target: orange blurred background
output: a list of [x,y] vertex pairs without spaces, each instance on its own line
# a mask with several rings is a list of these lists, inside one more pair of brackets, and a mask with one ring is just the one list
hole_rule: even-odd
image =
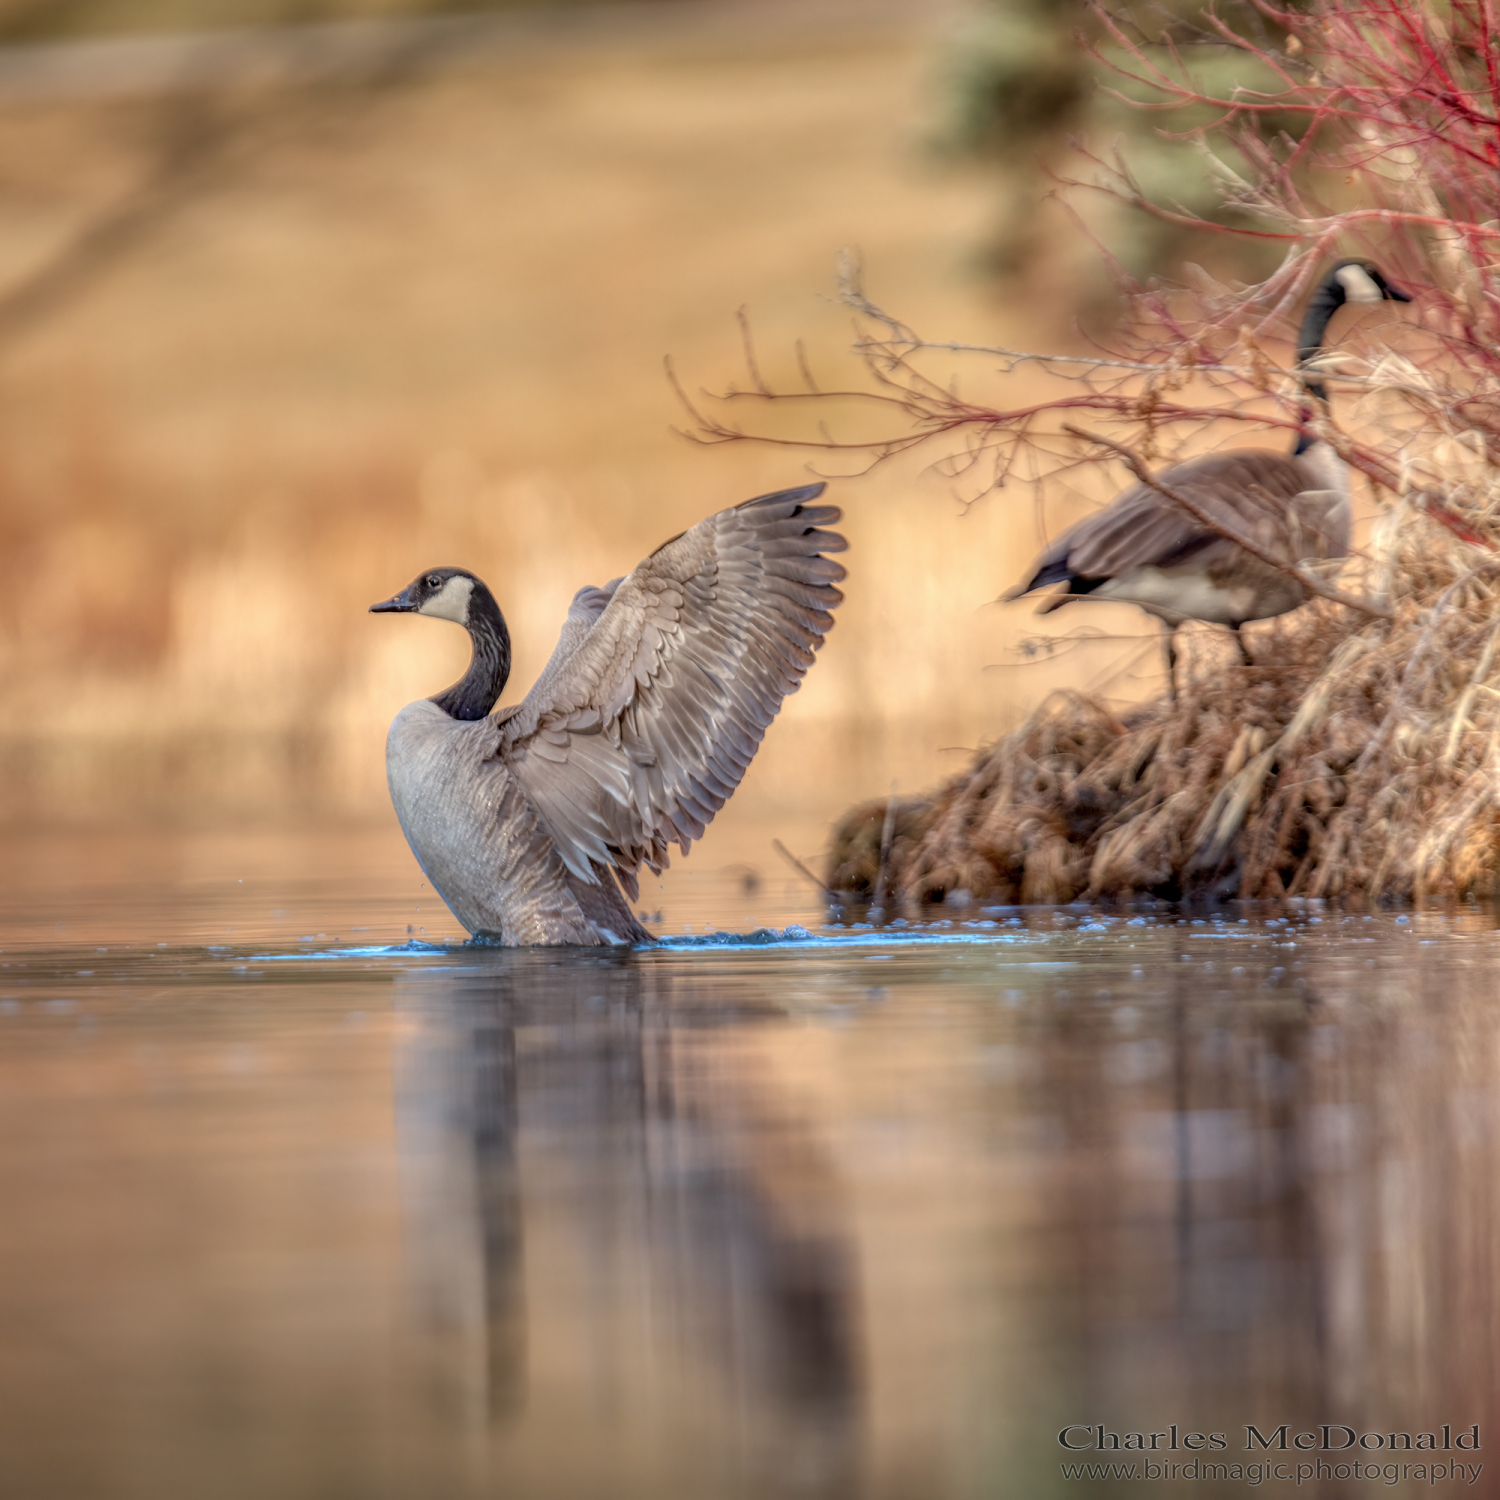
[[[678,4],[428,21],[406,26],[92,41],[6,51],[0,76],[0,818],[14,824],[226,826],[385,822],[383,738],[393,713],[461,673],[468,645],[457,629],[364,612],[430,564],[463,564],[489,580],[512,626],[517,698],[550,652],[572,592],[624,572],[661,541],[718,507],[808,478],[806,453],[758,445],[696,446],[672,429],[685,420],[662,370],[670,355],[689,390],[743,381],[737,308],[751,318],[767,375],[795,381],[797,339],[824,384],[857,380],[848,312],[830,302],[838,253],[858,247],[872,295],[930,337],[1044,346],[1070,342],[1067,267],[1088,253],[1075,239],[1003,296],[981,262],[997,198],[992,170],[943,163],[929,146],[941,53],[959,13],[938,3]],[[712,838],[722,853],[782,836],[809,853],[854,800],[932,783],[1062,680],[1086,680],[1109,655],[1027,666],[1012,649],[1035,626],[1027,606],[994,606],[1037,543],[1027,494],[964,508],[930,450],[832,485],[851,543],[846,606],[803,692],[789,703]]]

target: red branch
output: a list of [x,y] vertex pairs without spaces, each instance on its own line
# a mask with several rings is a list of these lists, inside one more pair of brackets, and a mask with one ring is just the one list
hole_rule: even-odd
[[[1221,213],[1206,218],[1147,194],[1125,163],[1080,150],[1081,173],[1058,181],[1063,190],[1100,192],[1183,230],[1288,247],[1283,264],[1258,287],[1191,292],[1167,285],[1131,286],[1132,316],[1093,364],[928,342],[866,299],[854,272],[845,274],[844,301],[856,312],[868,386],[840,391],[777,392],[764,382],[747,339],[750,389],[725,394],[732,405],[811,402],[820,419],[842,402],[877,418],[875,438],[836,437],[820,420],[815,430],[748,431],[677,389],[699,442],[753,440],[862,458],[868,466],[937,441],[944,473],[969,479],[973,498],[1016,479],[1035,481],[1081,461],[1065,437],[1070,419],[1085,413],[1118,426],[1119,436],[1094,438],[1147,470],[1154,455],[1183,451],[1224,421],[1284,430],[1298,427],[1303,392],[1259,341],[1284,336],[1330,256],[1365,253],[1418,298],[1400,318],[1411,378],[1375,380],[1405,412],[1389,407],[1355,438],[1326,423],[1321,429],[1349,464],[1387,491],[1405,493],[1464,544],[1500,551],[1500,519],[1491,518],[1487,490],[1500,487],[1500,47],[1491,0],[1452,0],[1437,13],[1425,0],[1310,0],[1304,10],[1248,0],[1270,29],[1258,39],[1206,11],[1192,28],[1170,19],[1152,33],[1137,24],[1126,0],[1093,0],[1093,55],[1099,68],[1136,92],[1174,139],[1197,138],[1238,155]],[[1068,381],[1062,394],[1013,406],[976,401],[929,373],[933,361],[989,357],[1007,376],[1029,359]],[[1194,43],[1233,50],[1261,75],[1247,88],[1211,91],[1194,77]],[[1424,432],[1466,440],[1485,472],[1476,489],[1422,463]]]

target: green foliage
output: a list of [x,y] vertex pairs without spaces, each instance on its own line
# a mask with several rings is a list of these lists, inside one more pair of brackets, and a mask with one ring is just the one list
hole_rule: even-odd
[[[1000,272],[1022,271],[1043,248],[1034,215],[1035,201],[1051,188],[1050,174],[1075,175],[1071,144],[1097,158],[1122,161],[1147,198],[1217,224],[1243,222],[1235,208],[1225,205],[1214,170],[1194,134],[1214,125],[1215,113],[1209,106],[1180,106],[1161,111],[1162,91],[1132,74],[1123,52],[1090,6],[1035,0],[985,0],[982,6],[953,36],[944,59],[942,149],[993,162],[1002,191],[1001,223],[991,249],[990,261]],[[1275,89],[1275,82],[1263,62],[1212,31],[1201,0],[1180,0],[1174,12],[1156,4],[1112,6],[1112,18],[1137,40],[1148,29],[1138,18],[1149,17],[1149,50],[1175,76],[1191,76],[1208,96],[1231,97],[1237,89]],[[1257,279],[1269,269],[1271,252],[1252,244],[1216,240],[1115,204],[1078,202],[1096,235],[1127,275],[1138,280],[1176,273],[1184,260],[1200,259]],[[1264,42],[1261,16],[1245,3],[1217,5],[1213,13],[1233,30]],[[1211,130],[1214,157],[1230,172],[1244,172],[1248,165],[1234,140]],[[1262,137],[1294,136],[1298,126],[1292,118],[1268,115],[1258,124]]]
[[943,99],[947,114],[942,131],[942,144],[955,152],[1005,155],[1019,143],[1043,142],[1075,122],[1092,88],[1091,62],[1071,32],[1082,17],[1070,7],[1050,4],[1045,0],[991,0],[965,20],[954,33],[944,58]]

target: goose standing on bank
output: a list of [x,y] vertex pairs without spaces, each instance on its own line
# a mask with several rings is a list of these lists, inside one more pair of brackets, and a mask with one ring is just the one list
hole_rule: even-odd
[[410,704],[395,717],[387,742],[387,777],[397,816],[415,856],[435,889],[468,932],[514,946],[545,944],[605,945],[650,940],[620,894],[636,899],[639,866],[661,872],[673,842],[685,852],[736,788],[785,695],[796,690],[831,622],[845,569],[824,554],[845,550],[845,539],[823,528],[840,519],[837,507],[812,505],[825,486],[818,484],[759,497],[709,517],[657,550],[624,579],[576,594],[553,656],[522,703],[493,712],[510,670],[510,639],[500,610],[484,582],[462,568],[433,568],[371,612],[411,612],[456,622],[469,630],[473,655],[466,676],[441,694]]
[[[1169,690],[1175,698],[1175,632],[1188,618],[1225,625],[1234,632],[1245,663],[1252,661],[1239,630],[1244,623],[1286,613],[1306,601],[1307,592],[1296,579],[1213,530],[1150,486],[1137,482],[1103,509],[1066,530],[1038,561],[1030,578],[1003,597],[1010,600],[1057,582],[1067,586],[1040,606],[1043,614],[1084,597],[1135,604],[1164,621]],[[1289,563],[1347,556],[1352,521],[1347,467],[1329,443],[1302,426],[1291,453],[1244,449],[1203,456],[1164,470],[1157,479],[1269,551],[1284,555]],[[1412,300],[1367,261],[1344,260],[1329,271],[1312,294],[1298,335],[1298,365],[1307,371],[1321,355],[1329,323],[1343,304]],[[1301,380],[1308,395],[1326,404],[1327,387],[1311,373]]]

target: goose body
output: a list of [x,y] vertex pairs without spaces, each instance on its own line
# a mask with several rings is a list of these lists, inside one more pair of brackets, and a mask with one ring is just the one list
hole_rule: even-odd
[[[1044,613],[1085,597],[1136,604],[1174,628],[1190,618],[1232,627],[1285,613],[1305,602],[1306,591],[1294,577],[1268,564],[1141,482],[1120,494],[1108,507],[1066,531],[1039,561],[1023,592],[1061,581],[1068,588],[1043,604]],[[1327,443],[1318,441],[1298,455],[1244,449],[1202,457],[1161,471],[1158,481],[1269,550],[1296,561],[1347,556],[1352,523],[1347,470]]]
[[[1308,591],[1294,578],[1203,523],[1148,484],[1136,483],[1095,514],[1067,529],[1037,561],[1030,576],[1005,597],[1016,598],[1057,582],[1066,586],[1042,604],[1043,613],[1084,598],[1133,603],[1166,624],[1169,684],[1175,660],[1172,635],[1189,618],[1224,625],[1237,633],[1243,624],[1289,612],[1305,602]],[[1347,467],[1329,443],[1304,431],[1291,453],[1244,449],[1203,456],[1168,468],[1157,476],[1160,484],[1191,501],[1226,526],[1291,564],[1347,556],[1352,522]],[[1329,322],[1344,303],[1411,300],[1366,262],[1346,261],[1329,270],[1310,299],[1299,336],[1298,363],[1306,370],[1322,352]],[[1302,383],[1310,395],[1327,401],[1323,381],[1304,374]]]
[[636,897],[639,866],[660,872],[674,842],[685,852],[737,786],[785,695],[796,690],[831,622],[844,569],[825,554],[844,550],[844,538],[823,528],[840,518],[836,507],[812,505],[822,484],[766,495],[710,517],[661,547],[622,580],[576,594],[554,655],[522,703],[493,712],[510,670],[509,638],[500,612],[484,583],[460,569],[434,569],[374,611],[423,613],[466,625],[475,649],[468,674],[445,693],[409,704],[394,719],[387,741],[387,779],[400,826],[426,876],[468,932],[510,945],[628,943],[650,939],[624,899]]

